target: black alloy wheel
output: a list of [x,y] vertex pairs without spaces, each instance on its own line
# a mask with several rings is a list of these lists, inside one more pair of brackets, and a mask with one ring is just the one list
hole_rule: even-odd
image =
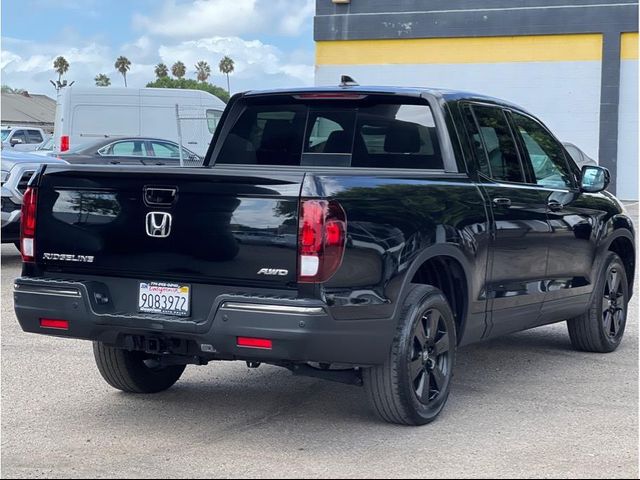
[[605,285],[602,303],[602,320],[605,333],[612,338],[616,338],[622,328],[624,320],[626,316],[626,299],[622,284],[622,276],[615,265],[609,270]]
[[418,318],[415,324],[413,334],[413,347],[409,367],[414,390],[417,400],[426,405],[438,399],[439,395],[447,388],[450,380],[451,364],[451,351],[448,332],[446,323],[438,310],[429,309]]

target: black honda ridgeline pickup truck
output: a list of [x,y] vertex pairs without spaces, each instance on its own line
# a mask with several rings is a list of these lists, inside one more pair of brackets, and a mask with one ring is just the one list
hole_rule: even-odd
[[633,282],[635,253],[633,224],[618,200],[606,191],[609,171],[591,166],[579,170],[558,140],[540,121],[516,105],[479,95],[431,89],[345,86],[339,87],[243,93],[232,97],[216,130],[203,168],[146,168],[114,166],[45,166],[35,175],[24,198],[21,245],[24,263],[22,277],[15,281],[15,312],[24,331],[92,341],[98,369],[109,385],[129,393],[154,393],[170,388],[189,364],[202,365],[218,360],[243,360],[252,368],[263,363],[285,367],[294,373],[363,386],[374,410],[385,421],[411,425],[423,425],[437,418],[449,395],[458,346],[564,320],[575,349],[602,353],[614,351],[622,340]]

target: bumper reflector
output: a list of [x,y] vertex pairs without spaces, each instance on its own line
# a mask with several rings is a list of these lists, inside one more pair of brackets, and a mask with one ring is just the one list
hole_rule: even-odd
[[69,330],[69,322],[66,320],[52,319],[44,318],[40,318],[40,327],[45,328],[63,330]]
[[272,341],[267,339],[263,339],[243,337],[237,337],[237,346],[239,347],[254,348],[261,349],[265,349],[272,350]]

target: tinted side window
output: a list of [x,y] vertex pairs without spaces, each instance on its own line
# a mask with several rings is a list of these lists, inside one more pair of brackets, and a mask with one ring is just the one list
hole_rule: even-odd
[[43,138],[40,132],[36,130],[28,130],[29,143],[33,144],[38,143],[42,143],[44,139]]
[[572,184],[571,177],[562,147],[539,123],[528,117],[512,112],[512,117],[521,137],[535,174],[536,181],[538,185],[557,188],[570,188]]
[[478,164],[479,171],[488,177],[491,177],[491,171],[489,167],[488,160],[475,118],[472,110],[469,105],[464,105],[461,110],[463,115],[466,127],[474,154]]
[[480,137],[482,141],[484,152],[488,161],[492,178],[503,181],[524,183],[525,179],[515,142],[505,116],[501,108],[481,106],[472,106],[476,118]]
[[[155,157],[164,158],[179,158],[180,154],[177,146],[166,142],[151,141],[150,143],[153,154]],[[185,154],[185,159],[187,156]]]
[[104,149],[99,152],[103,155],[112,156],[146,156],[146,152],[145,148],[144,141],[121,141],[113,144]]
[[11,138],[11,140],[17,139],[21,140],[23,144],[29,143],[28,142],[26,134],[26,131],[22,130],[16,130],[13,134]]

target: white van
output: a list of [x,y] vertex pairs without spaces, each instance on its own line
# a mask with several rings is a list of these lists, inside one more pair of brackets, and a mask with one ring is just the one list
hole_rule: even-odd
[[154,88],[143,88],[139,89],[103,87],[88,88],[68,87],[61,90],[58,96],[54,132],[54,151],[63,152],[78,145],[100,139],[123,136],[140,136],[166,139],[179,143],[178,124],[176,116],[176,105],[178,105],[183,146],[201,156],[205,155],[217,123],[226,105],[221,99],[207,92],[197,90]]

